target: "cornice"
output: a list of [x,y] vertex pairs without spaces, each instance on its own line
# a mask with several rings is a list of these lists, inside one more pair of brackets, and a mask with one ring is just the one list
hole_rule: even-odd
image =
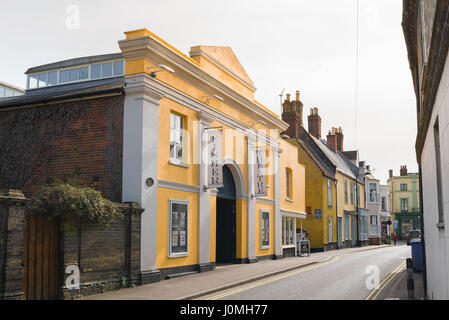
[[258,118],[265,121],[269,129],[277,129],[281,132],[286,131],[289,125],[280,119],[234,90],[212,76],[205,71],[196,64],[175,52],[164,44],[148,36],[144,37],[121,40],[118,42],[126,61],[144,59],[156,64],[164,64],[169,66],[175,70],[176,76],[210,95],[218,94],[224,99],[224,103],[253,118]]
[[218,121],[234,129],[238,130],[242,133],[248,136],[256,136],[260,138],[260,141],[269,145],[274,145],[277,140],[265,135],[261,134],[253,128],[246,125],[196,99],[178,90],[155,78],[153,78],[146,74],[141,74],[125,76],[126,88],[125,93],[145,93],[154,95],[154,97],[165,97],[189,108],[197,112],[200,119],[208,119],[214,121]]

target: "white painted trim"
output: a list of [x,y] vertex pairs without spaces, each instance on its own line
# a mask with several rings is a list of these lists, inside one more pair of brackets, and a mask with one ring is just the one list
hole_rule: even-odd
[[280,212],[282,216],[284,216],[301,219],[306,219],[307,217],[307,213],[301,212],[289,211],[281,209]]
[[121,50],[126,61],[141,59],[146,59],[157,65],[161,63],[169,66],[174,69],[177,77],[187,82],[212,96],[217,94],[224,98],[225,103],[238,110],[246,114],[251,114],[251,118],[261,118],[272,125],[272,128],[282,131],[286,131],[289,125],[279,118],[231,88],[208,73],[198,65],[167,46],[160,41],[150,36],[144,36],[131,39],[125,39],[118,42]]
[[199,192],[200,188],[199,186],[188,185],[186,184],[176,182],[164,180],[158,180],[158,187],[161,188],[165,188],[188,192],[197,193]]

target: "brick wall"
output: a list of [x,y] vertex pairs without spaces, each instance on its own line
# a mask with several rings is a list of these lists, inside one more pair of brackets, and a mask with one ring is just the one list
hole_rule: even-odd
[[[61,292],[61,297],[65,299],[71,299],[102,292],[140,284],[140,244],[141,214],[143,210],[136,204],[127,204],[121,207],[125,215],[123,219],[117,219],[109,227],[95,224],[84,224],[80,226],[73,226],[62,223],[60,243],[61,261],[60,283],[62,283]],[[70,290],[66,288],[65,281],[68,275],[64,273],[66,268],[71,265],[79,266],[80,273],[80,289]]]
[[0,189],[22,189],[26,197],[30,197],[44,183],[58,179],[62,179],[64,175],[78,173],[80,183],[94,187],[112,201],[121,202],[123,114],[124,95],[52,104],[43,106],[20,108],[0,111],[0,184]]

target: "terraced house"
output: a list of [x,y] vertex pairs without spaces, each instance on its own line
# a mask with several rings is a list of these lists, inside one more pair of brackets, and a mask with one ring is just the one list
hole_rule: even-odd
[[[2,148],[16,151],[2,156],[0,188],[21,189],[28,198],[34,193],[42,182],[77,171],[81,183],[93,186],[115,202],[138,202],[142,207],[139,264],[141,283],[150,283],[175,275],[214,269],[216,263],[252,263],[262,259],[276,259],[296,254],[296,221],[305,219],[305,167],[301,164],[296,146],[280,137],[289,125],[253,98],[256,88],[230,47],[194,46],[186,55],[146,29],[125,32],[125,39],[118,41],[121,53],[72,59],[31,68],[27,71],[28,87],[24,96],[4,99],[0,104],[0,123],[3,136],[9,137],[12,132],[22,132],[17,137],[3,142]],[[81,282],[87,281],[81,271]],[[18,161],[13,157],[20,157],[26,161]]]
[[[303,125],[303,105],[298,91],[295,100],[290,102],[291,96],[289,94],[283,104],[283,111],[282,118],[291,125],[285,134],[290,137],[289,141],[298,147],[299,157],[306,167],[306,203],[307,219],[302,224],[308,235],[313,251],[325,251],[334,249],[359,245],[368,245],[368,211],[364,210],[365,196],[364,181],[358,166],[358,151],[347,152],[344,156],[343,145],[344,134],[341,128],[332,128],[327,136],[327,140],[321,140],[321,118],[318,112],[318,108],[312,108],[308,117],[308,132]],[[354,162],[346,157],[356,157]]]
[[394,176],[391,169],[389,173],[389,178],[387,182],[389,191],[390,200],[390,206],[393,231],[396,233],[399,239],[404,239],[410,230],[421,230],[421,215],[419,197],[419,173],[408,173],[407,166],[401,166],[399,176]]

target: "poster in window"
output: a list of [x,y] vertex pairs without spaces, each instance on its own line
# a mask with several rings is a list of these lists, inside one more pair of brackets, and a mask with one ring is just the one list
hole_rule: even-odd
[[221,130],[207,130],[208,141],[207,150],[208,151],[207,160],[208,167],[207,184],[207,188],[217,188],[223,186],[222,153],[222,134]]
[[185,246],[186,244],[186,231],[180,231],[180,240],[179,245],[181,246]]

